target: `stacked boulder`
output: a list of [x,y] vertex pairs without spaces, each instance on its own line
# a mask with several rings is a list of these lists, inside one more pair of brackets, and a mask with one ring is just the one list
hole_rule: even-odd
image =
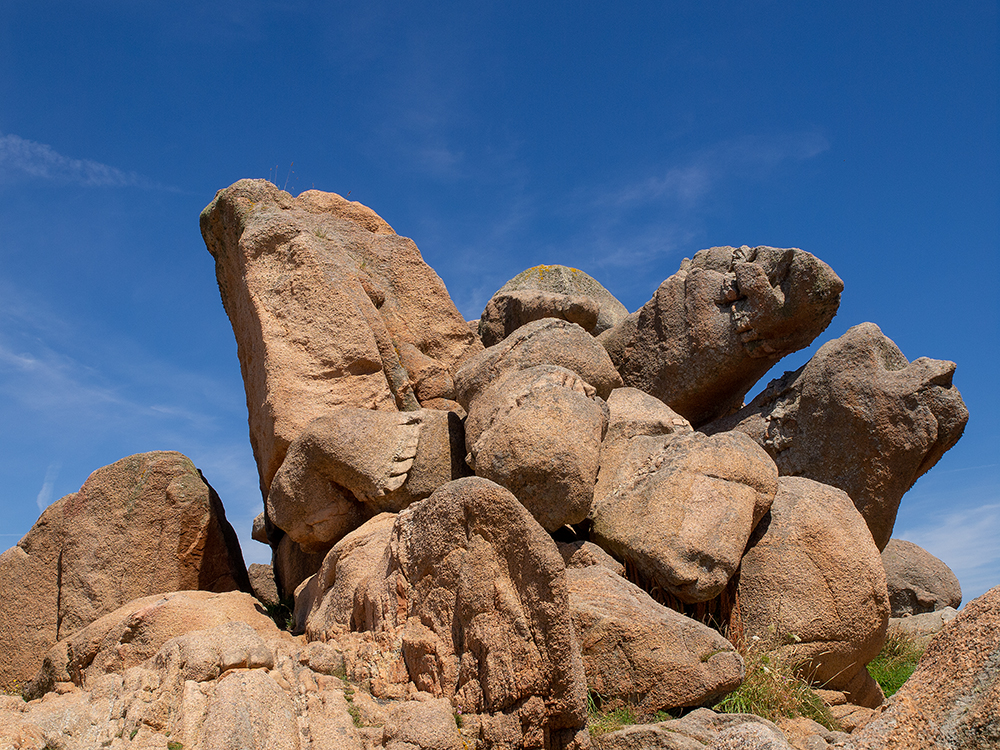
[[[271,546],[274,583],[267,601],[293,601],[292,634],[278,630],[248,594],[251,585],[213,492],[179,453],[127,458],[52,507],[19,546],[0,557],[3,574],[58,583],[38,628],[29,628],[21,599],[0,606],[3,641],[31,644],[2,678],[26,683],[26,708],[0,701],[0,739],[25,748],[58,740],[68,747],[139,746],[310,748],[526,748],[580,750],[589,746],[588,703],[630,704],[644,715],[711,705],[744,681],[743,651],[753,642],[788,654],[825,693],[852,707],[876,708],[884,698],[864,667],[884,641],[890,610],[887,546],[901,495],[959,439],[968,414],[951,380],[954,364],[924,359],[910,363],[872,323],[856,326],[744,405],[749,388],[782,356],[810,345],[836,315],[843,284],[830,267],[801,249],[714,247],[695,254],[633,315],[594,279],[575,269],[540,265],[514,277],[488,302],[474,334],[415,245],[365,206],[314,189],[294,198],[264,180],[243,180],[219,192],[200,218],[237,343],[264,506],[253,536]],[[750,719],[722,721],[703,709],[681,719],[609,736],[605,746],[784,743],[778,727]],[[133,548],[118,560],[88,546],[87,515],[108,505],[105,515]],[[150,550],[133,533],[166,507],[188,519]],[[80,573],[89,554],[110,572]],[[268,580],[258,565],[253,588],[263,593]]]

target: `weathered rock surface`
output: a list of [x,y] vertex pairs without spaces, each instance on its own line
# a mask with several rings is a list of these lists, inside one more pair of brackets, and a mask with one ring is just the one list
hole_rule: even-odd
[[156,593],[188,589],[203,589],[211,591],[251,590],[236,534],[227,521],[219,498],[187,457],[173,451],[134,455],[93,472],[78,492],[66,496],[49,506],[19,544],[0,555],[0,577],[12,583],[0,601],[0,687],[33,677],[46,651],[58,641],[131,600]]
[[732,645],[716,631],[657,603],[643,590],[601,565],[567,570],[573,622],[579,639],[588,688],[606,700],[620,699],[636,705],[638,711],[647,714],[673,708],[703,705],[739,687],[744,677],[743,661]]
[[455,375],[457,399],[466,410],[477,396],[506,374],[540,365],[557,365],[577,374],[595,389],[598,396],[606,400],[612,390],[622,385],[622,380],[603,347],[589,334],[577,325],[563,320],[542,319],[523,326],[501,342],[487,349],[470,359]]
[[957,609],[961,605],[962,596],[960,584],[952,570],[941,560],[912,542],[892,538],[882,552],[882,561],[885,569],[892,617],[896,618],[930,612],[949,607]]
[[933,639],[912,676],[891,699],[886,710],[863,729],[851,745],[854,750],[968,750],[1000,747],[1000,606],[1000,587],[994,587],[985,594],[968,603],[954,620]]
[[[72,647],[66,642],[72,681],[57,682],[41,699],[12,703],[0,699],[0,740],[25,749],[91,750],[96,747],[203,750],[251,748],[270,750],[361,750],[362,742],[347,705],[347,688],[340,678],[328,675],[328,646],[314,643],[303,650],[301,642],[277,631],[269,620],[245,605],[254,601],[246,594],[232,593],[205,600],[203,592],[179,592],[158,603],[133,602],[121,611],[132,614],[110,627],[101,640],[90,626],[92,640],[74,636]],[[142,644],[133,646],[131,626]],[[157,649],[156,643],[177,632]],[[190,630],[196,624],[207,625],[204,629]]]
[[452,302],[440,278],[425,264],[414,242],[399,236],[371,210],[333,194],[312,190],[294,198],[265,180],[242,180],[219,192],[201,215],[202,236],[214,258],[221,295],[235,332],[247,396],[251,440],[265,497],[289,445],[310,421],[344,405],[390,411],[415,409],[420,401],[453,398],[452,372],[481,347]]
[[683,432],[665,436],[636,436],[630,439],[616,464],[613,477],[598,480],[607,493],[591,508],[591,538],[619,559],[628,562],[653,586],[660,586],[687,603],[705,601],[719,595],[735,572],[752,530],[768,510],[778,486],[777,469],[764,451],[740,433],[712,436]]
[[565,525],[583,522],[590,509],[598,473],[602,438],[607,422],[604,405],[594,400],[594,388],[568,369],[551,365],[540,365],[506,374],[472,401],[466,425],[467,461],[476,474],[509,489],[546,530],[554,531]]
[[399,634],[407,678],[420,690],[448,699],[468,712],[483,714],[483,734],[491,745],[512,734],[527,747],[576,747],[586,744],[586,681],[571,621],[564,563],[553,541],[512,494],[492,482],[476,477],[454,481],[398,514],[381,571],[357,594],[354,621],[358,629]]
[[660,399],[697,426],[741,408],[745,394],[782,356],[808,346],[828,325],[838,309],[843,282],[826,264],[800,249],[717,247],[699,251],[692,260],[685,259],[679,271],[663,282],[649,302],[600,338],[626,383]]
[[[280,632],[253,597],[242,592],[217,593],[198,591],[180,591],[134,600],[77,631],[48,650],[39,671],[23,690],[28,699],[37,698],[54,689],[57,683],[71,682],[78,687],[86,687],[105,674],[121,673],[150,659],[169,641],[195,631],[207,631],[216,627],[237,625],[238,630],[226,630],[224,639],[204,639],[198,644],[185,644],[187,658],[183,659],[189,674],[215,671],[215,678],[223,671],[220,664],[234,665],[247,658],[262,665],[269,659],[261,637],[278,638]],[[229,654],[223,662],[217,661],[225,654]]]
[[384,561],[396,519],[396,514],[384,513],[373,518],[340,540],[327,555],[317,574],[311,578],[299,592],[295,601],[295,620],[310,640],[325,640],[349,631],[363,629],[363,624],[355,620],[355,603],[357,591],[364,589],[371,577],[385,574]]
[[253,563],[247,568],[253,595],[261,602],[266,605],[276,605],[280,602],[272,566]]
[[600,503],[609,494],[614,484],[622,479],[620,475],[622,464],[629,452],[628,445],[633,438],[647,436],[661,436],[693,432],[690,423],[657,399],[634,388],[624,387],[613,390],[607,401],[609,414],[608,425],[601,447],[600,468],[594,494],[594,503]]
[[484,346],[491,346],[501,341],[517,329],[530,322],[546,318],[558,318],[577,324],[589,333],[593,333],[598,321],[600,307],[595,299],[581,295],[569,295],[533,290],[498,291],[489,302],[483,312],[478,331]]
[[318,571],[333,544],[314,552],[307,552],[297,543],[288,536],[279,531],[281,537],[272,548],[272,568],[280,600],[291,598],[301,584]]
[[754,532],[741,565],[738,592],[745,635],[776,646],[794,660],[804,662],[804,674],[816,684],[845,692],[852,703],[873,708],[884,700],[878,685],[868,676],[865,666],[879,652],[885,639],[889,613],[884,571],[879,554],[862,518],[844,492],[802,477],[782,477],[771,510]]
[[621,576],[625,576],[625,569],[623,565],[598,546],[588,541],[577,540],[573,542],[557,542],[557,547],[564,561],[567,568],[584,568],[596,565],[603,566],[615,574]]
[[274,478],[266,503],[268,518],[308,553],[325,549],[373,515],[385,510],[398,511],[415,500],[429,496],[434,489],[466,473],[463,460],[464,448],[460,419],[448,412],[423,409],[409,412],[385,412],[345,407],[310,422],[290,445],[283,463]]
[[920,645],[926,647],[930,640],[956,617],[958,613],[956,609],[948,607],[938,610],[899,618],[891,617],[889,623],[889,630],[897,629],[902,631]]
[[628,312],[624,305],[597,281],[584,272],[577,269],[559,265],[539,265],[525,270],[510,280],[494,295],[494,299],[507,293],[521,291],[533,291],[546,292],[558,295],[590,297],[598,305],[599,311],[598,317],[592,332],[595,336],[613,327],[628,316]]
[[909,363],[896,345],[870,322],[850,328],[842,337],[825,343],[805,366],[771,382],[751,403],[737,413],[703,428],[708,433],[735,429],[749,435],[770,453],[784,476],[804,476],[846,491],[865,519],[880,550],[889,542],[901,496],[961,438],[969,413],[952,381],[955,365],[951,362],[921,358]]
[[[745,725],[757,725],[766,730],[763,736],[772,739],[777,738],[784,739],[783,733],[774,723],[753,714],[734,714],[718,713],[706,708],[700,708],[686,714],[683,718],[654,723],[629,726],[617,731],[604,734],[597,739],[596,745],[603,750],[703,750],[707,747],[717,747],[716,743],[722,735]],[[757,746],[748,744],[749,749]]]

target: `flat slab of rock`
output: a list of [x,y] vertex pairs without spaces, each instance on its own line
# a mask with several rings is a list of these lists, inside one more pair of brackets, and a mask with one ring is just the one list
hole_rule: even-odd
[[631,566],[651,585],[662,587],[686,603],[704,602],[720,594],[736,570],[752,530],[767,511],[778,487],[777,469],[764,451],[751,440],[737,433],[708,437],[700,433],[680,433],[663,436],[638,436],[631,438],[611,469],[614,474],[606,479],[604,466],[598,484],[602,495],[591,510],[591,539]]
[[664,281],[647,304],[600,337],[625,382],[662,400],[696,427],[739,409],[748,390],[784,355],[806,347],[827,327],[838,309],[843,283],[828,265],[800,249],[716,247],[700,251],[690,260],[685,259],[679,271]]
[[889,629],[899,629],[911,637],[919,644],[926,647],[932,637],[939,632],[957,616],[958,611],[949,606],[939,610],[899,618],[891,617],[889,623]]
[[946,608],[958,609],[962,600],[961,587],[956,575],[944,562],[912,542],[892,538],[882,552],[882,560],[886,573],[891,611],[891,617],[895,618],[932,612]]
[[438,275],[424,262],[414,242],[399,236],[374,211],[333,194],[310,190],[294,198],[265,180],[242,180],[219,192],[200,217],[203,239],[215,259],[220,292],[235,333],[247,395],[251,440],[265,496],[290,444],[310,421],[344,405],[389,411],[417,409],[419,402],[454,398],[453,371],[482,346],[455,307]]
[[635,705],[644,715],[673,708],[703,705],[739,687],[744,677],[743,661],[732,645],[717,632],[700,623],[657,603],[643,590],[601,565],[567,570],[573,622],[580,641],[588,688],[606,700],[621,699]]
[[782,475],[807,477],[845,490],[864,517],[880,551],[889,542],[901,496],[959,440],[968,419],[968,411],[952,381],[955,365],[951,362],[921,358],[910,363],[890,339],[873,323],[863,323],[848,330],[844,335],[823,345],[805,366],[774,381],[738,413],[702,428],[707,433],[734,430],[745,432],[765,448],[774,459]]
[[758,637],[761,642],[804,664],[804,673],[817,685],[845,692],[852,703],[873,708],[882,704],[883,694],[864,666],[877,655],[885,640],[889,612],[885,576],[879,555],[867,527],[848,496],[840,490],[802,477],[782,477],[771,510],[754,532],[741,565],[738,592],[745,637]]
[[49,506],[19,544],[0,555],[0,577],[17,582],[0,601],[0,682],[4,687],[33,678],[50,646],[133,599],[167,591],[198,589],[220,592],[239,589],[250,592],[250,583],[235,532],[226,519],[221,501],[188,458],[177,452],[155,452],[131,456],[93,472],[78,492],[66,496]]

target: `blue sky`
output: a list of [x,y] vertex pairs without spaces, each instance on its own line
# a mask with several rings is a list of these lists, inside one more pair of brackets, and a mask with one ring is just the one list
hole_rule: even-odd
[[[218,190],[243,177],[269,178],[294,194],[313,187],[359,199],[416,242],[466,317],[477,317],[493,292],[520,270],[539,263],[563,263],[589,271],[634,311],[686,256],[712,244],[798,246],[827,261],[846,282],[840,312],[816,346],[862,321],[875,321],[906,355],[956,360],[956,380],[972,415],[963,440],[903,498],[895,534],[924,546],[957,570],[967,599],[1000,582],[1000,478],[997,444],[998,315],[993,286],[1000,253],[997,2],[871,2],[429,3],[196,2],[3,0],[0,11],[0,549],[16,544],[47,503],[77,489],[92,470],[135,452],[171,448],[189,454],[220,493],[250,561],[267,562],[268,549],[249,540],[250,523],[261,507],[234,339],[215,284],[213,262],[199,235],[198,214]],[[780,362],[776,373],[800,366],[815,348]]]

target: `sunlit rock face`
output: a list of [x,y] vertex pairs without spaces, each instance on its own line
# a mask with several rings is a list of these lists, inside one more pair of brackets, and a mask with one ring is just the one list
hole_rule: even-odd
[[294,198],[265,180],[242,180],[219,192],[201,216],[202,236],[214,258],[221,296],[235,333],[247,395],[251,439],[265,497],[289,445],[309,422],[333,409],[349,406],[390,411],[415,409],[428,401],[446,408],[454,403],[453,371],[482,346],[455,307],[438,275],[425,263],[413,241],[399,236],[374,211],[333,194],[310,190]]
[[738,413],[701,428],[710,434],[730,430],[746,433],[767,450],[784,476],[802,476],[843,489],[861,512],[880,551],[889,541],[902,495],[958,441],[968,420],[968,411],[957,388],[952,384],[955,363],[922,357],[910,363],[894,343],[873,323],[863,323],[848,330],[844,335],[823,345],[805,366],[770,383],[764,391]]
[[682,263],[680,270],[662,283],[649,303],[600,337],[627,386],[638,388],[662,400],[696,427],[740,408],[747,392],[781,357],[808,346],[829,324],[838,309],[843,283],[828,265],[803,250],[744,246],[706,248]]

